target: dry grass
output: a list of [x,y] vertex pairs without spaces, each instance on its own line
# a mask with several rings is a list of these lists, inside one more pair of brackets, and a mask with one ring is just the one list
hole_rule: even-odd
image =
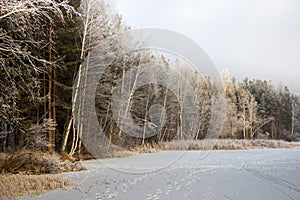
[[80,163],[72,162],[63,158],[60,154],[51,154],[43,152],[38,151],[26,150],[21,150],[16,152],[0,156],[0,172],[4,173],[19,174],[17,173],[28,174],[36,174],[34,175],[43,174],[55,174],[63,172],[84,170],[85,169]]
[[84,170],[85,169],[80,163],[72,162],[64,155],[60,155],[55,153],[51,154],[39,151],[27,150],[20,150],[13,153],[1,153],[0,156],[0,199],[14,199],[18,196],[28,194],[30,195],[39,194],[44,190],[53,190],[59,188],[63,188],[72,185],[71,179],[66,179],[59,176],[51,175],[49,174],[55,174],[63,172]]
[[0,175],[0,199],[15,199],[19,196],[24,195],[37,195],[41,193],[45,190],[52,190],[60,188],[64,188],[72,185],[72,183],[70,179],[63,178],[59,176],[53,175],[31,175],[11,174],[4,174]]
[[126,157],[139,154],[138,152],[126,150],[111,150],[109,151],[108,151],[104,153],[97,156],[98,159],[113,158],[117,158]]
[[125,157],[142,154],[145,153],[152,153],[157,151],[154,149],[152,144],[145,144],[145,145],[132,148],[128,148],[124,147],[124,148],[116,146],[104,147],[101,148],[101,151],[98,151],[96,155],[92,155],[86,154],[82,156],[83,160],[91,159],[95,159],[95,158],[99,159],[112,158],[116,158]]
[[174,140],[169,142],[165,142],[157,144],[155,148],[157,149],[164,150],[212,150],[210,149],[219,150],[236,150],[256,148],[291,148],[300,147],[299,143],[288,142],[280,140],[246,140],[218,139],[207,139],[203,140],[182,140],[184,141]]

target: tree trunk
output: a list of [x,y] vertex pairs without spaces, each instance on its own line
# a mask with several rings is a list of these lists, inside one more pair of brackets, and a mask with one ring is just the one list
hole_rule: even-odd
[[[53,107],[52,105],[53,113],[53,120],[55,124],[57,124],[56,121],[56,99],[57,101],[56,92],[56,85],[57,77],[56,70],[54,67],[53,74],[53,79],[54,77],[53,85]],[[53,139],[53,149],[55,149],[56,139],[56,130],[57,130],[56,128],[53,132],[52,141]]]
[[295,135],[294,134],[295,122],[295,112],[294,99],[292,99],[292,117],[291,132],[291,136]]
[[[50,61],[49,72],[48,89],[48,117],[49,119],[53,119],[52,112],[52,83],[53,71],[53,67],[51,63],[52,61],[52,35],[53,27],[52,22],[50,22],[49,35],[49,63]],[[52,155],[54,148],[54,131],[51,129],[50,128],[48,135],[49,133],[49,151]]]
[[67,143],[70,131],[71,131],[72,123],[73,121],[73,117],[72,114],[69,120],[69,122],[67,128],[64,133],[62,142],[61,151],[62,152],[64,152],[66,148]]

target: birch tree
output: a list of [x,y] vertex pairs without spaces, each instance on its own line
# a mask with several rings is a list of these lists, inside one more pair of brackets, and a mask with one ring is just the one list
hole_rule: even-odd
[[[85,0],[81,2],[80,8],[80,12],[82,15],[82,43],[80,57],[81,60],[85,59],[88,54],[94,47],[103,45],[103,52],[112,52],[116,51],[110,44],[116,36],[126,29],[122,22],[121,17],[115,13],[111,6],[103,0]],[[72,130],[73,134],[73,140],[70,152],[71,157],[76,151],[77,148],[80,153],[82,144],[80,138],[82,135],[82,125],[80,116],[75,118],[79,121],[74,123],[74,116],[70,116],[68,124],[68,128],[65,132],[63,137],[63,141],[61,150],[65,151],[69,135]],[[85,94],[85,90],[87,77],[88,67],[90,66],[85,67],[84,71],[82,70],[82,66],[79,66],[78,74],[78,78],[76,83],[74,83],[75,87],[74,96],[73,102],[79,101],[78,95],[86,95]],[[85,103],[82,99],[85,99],[81,97],[79,104],[82,109]],[[83,111],[79,108],[79,112],[75,115],[81,116]],[[84,87],[80,91],[81,93],[79,94],[79,87]],[[72,109],[74,115],[74,111],[74,105]],[[73,129],[71,125],[71,124],[73,124]]]

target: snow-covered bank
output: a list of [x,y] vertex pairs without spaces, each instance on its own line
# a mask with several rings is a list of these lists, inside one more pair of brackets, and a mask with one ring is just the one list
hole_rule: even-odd
[[83,161],[88,170],[79,172],[67,173],[62,174],[62,176],[70,177],[78,185],[65,190],[50,191],[39,196],[33,197],[24,197],[24,199],[134,199],[246,199],[300,199],[300,149],[250,149],[252,150],[234,151],[164,151],[157,153],[140,155],[124,158],[117,158],[101,160],[97,160]]
[[163,142],[157,145],[157,149],[166,150],[212,150],[210,149],[219,150],[240,150],[244,149],[267,148],[300,148],[300,143],[294,142],[289,142],[281,140],[269,140],[257,139],[253,140],[233,139],[206,139],[202,140],[174,140],[167,142]]

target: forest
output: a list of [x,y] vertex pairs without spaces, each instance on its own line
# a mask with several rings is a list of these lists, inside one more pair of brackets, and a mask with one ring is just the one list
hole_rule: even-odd
[[[7,0],[0,3],[0,152],[13,152],[19,149],[37,149],[49,152],[63,152],[71,157],[77,156],[86,151],[81,139],[83,133],[75,123],[72,101],[72,97],[76,83],[76,77],[80,72],[84,60],[93,49],[100,46],[104,53],[110,53],[114,61],[107,66],[106,73],[99,83],[96,96],[96,107],[99,124],[112,144],[119,146],[124,145],[130,147],[161,141],[171,141],[178,132],[183,119],[180,112],[180,103],[168,89],[160,85],[146,85],[135,92],[131,99],[131,113],[134,118],[134,122],[143,128],[150,120],[148,114],[150,105],[157,103],[162,105],[166,111],[165,126],[154,136],[150,138],[134,138],[130,137],[118,129],[111,109],[112,91],[118,80],[133,66],[155,63],[164,68],[175,66],[186,79],[190,80],[200,114],[198,119],[190,119],[197,121],[196,132],[192,139],[197,140],[206,139],[212,111],[212,95],[218,91],[216,82],[209,77],[188,71],[185,63],[179,60],[174,64],[170,62],[164,55],[146,51],[142,53],[125,53],[117,45],[112,43],[117,36],[132,28],[123,22],[122,18],[106,0],[73,0],[69,1],[59,0]],[[243,139],[247,140],[264,139],[295,141],[300,139],[300,95],[292,93],[287,86],[274,84],[267,80],[251,80],[246,78],[241,82],[231,76],[226,69],[220,75],[225,93],[226,116],[219,139]],[[184,86],[180,85],[179,89],[184,96]],[[179,139],[186,139],[185,133],[180,135]]]

